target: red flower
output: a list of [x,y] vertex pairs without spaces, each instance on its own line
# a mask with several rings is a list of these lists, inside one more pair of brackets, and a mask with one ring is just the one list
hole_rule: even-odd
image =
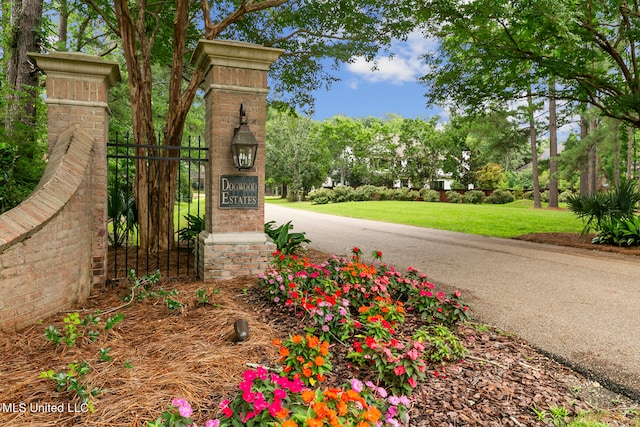
[[378,347],[378,345],[375,339],[376,338],[370,337],[369,336],[365,338],[365,342],[368,348],[373,349]]

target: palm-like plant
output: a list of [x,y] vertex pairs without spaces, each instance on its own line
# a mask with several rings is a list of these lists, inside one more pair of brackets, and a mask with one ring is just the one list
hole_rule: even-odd
[[108,235],[109,243],[113,246],[122,246],[125,242],[131,232],[135,231],[138,225],[137,218],[137,211],[134,197],[130,191],[116,185],[109,185],[107,197],[107,213],[108,221],[112,223],[113,233]]
[[590,195],[570,195],[567,199],[567,204],[570,210],[586,223],[581,234],[586,234],[592,229],[598,232],[602,229],[604,223],[619,220],[623,220],[633,218],[640,198],[640,193],[637,188],[635,182],[624,178],[616,188],[605,193],[597,193]]

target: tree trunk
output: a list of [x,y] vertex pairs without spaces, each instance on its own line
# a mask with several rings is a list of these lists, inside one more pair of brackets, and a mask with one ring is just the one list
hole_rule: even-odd
[[[580,195],[584,196],[590,194],[589,189],[588,180],[589,182],[588,163],[588,158],[585,156],[583,161],[581,161],[580,174]],[[583,116],[581,116],[580,121],[580,135],[582,142],[586,139],[588,135],[588,124],[587,119]]]
[[614,157],[614,182],[615,188],[618,188],[620,183],[620,160],[621,154],[620,152],[621,148],[619,130],[619,121],[616,119],[613,125],[614,131],[613,130],[614,140],[614,148],[615,152]]
[[68,21],[69,12],[68,7],[68,0],[60,0],[59,13],[59,23],[58,38],[59,36],[58,50],[67,51],[67,43]]
[[633,179],[633,162],[634,130],[631,125],[627,125],[627,157],[626,176],[629,180]]
[[[151,105],[152,80],[150,56],[152,41],[145,32],[143,15],[145,11],[143,2],[138,3],[138,17],[134,20],[130,13],[128,0],[115,0],[116,11],[129,77],[133,117],[132,123],[137,157],[159,157],[159,159],[136,159],[136,183],[134,192],[139,218],[139,243],[141,248],[152,251],[166,251],[174,246],[173,216],[176,190],[176,180],[179,162],[166,160],[167,157],[177,157],[178,150],[158,149],[158,140],[153,127],[152,104]],[[186,0],[178,0],[174,27],[174,46],[172,71],[169,84],[169,108],[163,133],[164,145],[175,147],[181,146],[183,129],[186,117],[202,77],[202,72],[195,71],[186,87],[182,92],[183,64],[186,29],[188,25],[188,5]]]
[[532,174],[534,197],[534,208],[541,208],[540,186],[539,185],[538,168],[537,137],[536,133],[534,115],[534,108],[533,99],[531,93],[528,93],[527,97],[528,105],[529,128],[532,159],[531,163],[532,165]]
[[557,160],[557,119],[556,110],[555,87],[555,82],[552,78],[549,88],[550,92],[549,103],[549,135],[550,145],[549,184],[549,207],[554,208],[558,208],[558,190],[557,169],[558,165]]
[[41,52],[41,41],[39,37],[43,10],[43,0],[12,0],[11,11],[11,23],[10,40],[5,46],[11,47],[5,53],[8,57],[6,73],[6,83],[9,90],[7,97],[7,107],[5,113],[5,127],[9,137],[16,137],[19,130],[21,140],[32,143],[35,139],[36,105],[35,101],[38,94],[38,74],[27,56],[28,52]]
[[[597,146],[595,138],[593,138],[590,145],[588,153],[588,190],[589,194],[593,194],[597,193],[598,189],[597,168]],[[598,126],[595,118],[591,118],[589,121],[589,132],[592,137],[594,137]]]

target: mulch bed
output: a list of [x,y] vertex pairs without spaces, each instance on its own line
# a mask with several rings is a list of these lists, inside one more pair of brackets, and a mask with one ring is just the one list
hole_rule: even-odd
[[[166,290],[176,289],[180,293],[174,298],[184,304],[181,310],[169,310],[163,298],[146,298],[126,304],[121,297],[132,294],[126,282],[100,290],[78,310],[81,317],[100,309],[104,320],[118,311],[126,318],[111,331],[101,331],[96,343],[79,338],[74,346],[56,345],[45,340],[44,331],[51,324],[63,331],[63,313],[16,333],[0,333],[0,406],[0,426],[145,426],[147,421],[156,419],[174,397],[184,397],[192,404],[199,424],[218,415],[218,404],[221,399],[233,396],[247,364],[255,363],[275,366],[278,356],[271,340],[302,331],[300,321],[264,299],[254,277],[242,277],[230,281],[205,283],[195,281],[162,283]],[[416,389],[410,426],[544,426],[532,409],[547,410],[554,405],[566,407],[571,413],[598,407],[612,410],[607,421],[614,426],[634,425],[630,408],[638,409],[635,403],[607,391],[565,367],[540,354],[522,340],[491,328],[471,323],[461,328],[460,332],[471,352],[464,362],[432,367],[428,380]],[[94,400],[95,413],[29,411],[29,404],[56,405],[79,404],[80,400],[75,392],[57,391],[53,380],[39,378],[40,372],[52,369],[56,372],[66,371],[70,362],[86,361],[92,368],[85,378],[88,383],[103,390]],[[353,370],[344,359],[345,350],[336,344],[332,349],[334,370],[328,379],[328,384],[340,384],[353,376]],[[237,318],[248,319],[251,337],[243,343],[234,343],[233,324]],[[210,296],[210,304],[199,304],[195,297],[198,289],[205,289]],[[99,351],[109,346],[112,360],[100,362]],[[26,405],[27,411],[9,412],[9,403]],[[419,322],[414,319],[406,323],[409,330],[419,327]]]
[[559,246],[572,247],[604,252],[616,253],[626,255],[640,256],[640,246],[632,247],[622,247],[611,245],[594,244],[590,241],[596,236],[593,234],[582,235],[579,233],[533,233],[516,237],[514,239],[534,242],[539,243],[544,243]]

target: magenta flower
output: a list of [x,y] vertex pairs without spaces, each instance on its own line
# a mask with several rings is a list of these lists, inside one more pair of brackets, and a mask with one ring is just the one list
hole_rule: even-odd
[[403,375],[406,371],[404,367],[405,366],[398,366],[394,368],[394,373],[399,376],[399,375]]
[[287,397],[287,394],[285,390],[278,388],[273,391],[274,397],[279,399],[283,399]]

